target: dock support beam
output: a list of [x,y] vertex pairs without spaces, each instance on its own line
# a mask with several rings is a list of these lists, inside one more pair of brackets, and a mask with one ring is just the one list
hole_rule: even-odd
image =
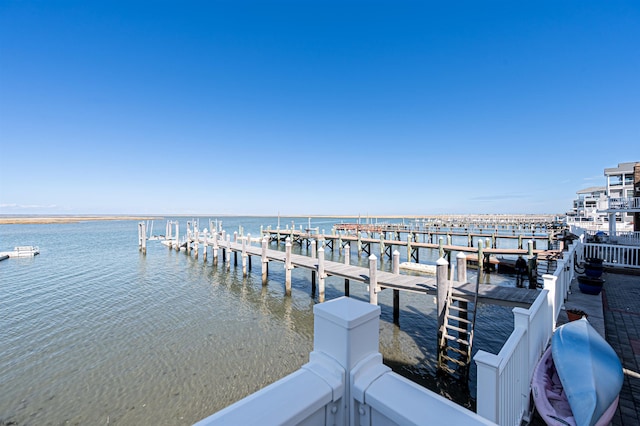
[[378,300],[377,295],[378,291],[377,284],[377,259],[375,255],[370,255],[369,258],[369,302],[374,305],[378,305]]
[[[400,291],[394,288],[393,293],[393,321],[395,324],[399,324],[400,302]],[[393,267],[393,274],[399,275],[400,268],[399,267],[399,260],[400,254],[396,249],[393,253],[392,261]]]
[[449,289],[450,283],[448,279],[448,267],[449,263],[442,257],[436,261],[436,279],[437,293],[436,308],[438,320],[437,335],[438,343],[441,339],[442,328],[444,324],[444,320],[446,300]]
[[[311,274],[311,291],[312,297],[314,297],[316,292],[316,271],[312,269]],[[311,253],[310,254],[312,259],[315,259],[317,255],[317,243],[315,239],[311,239],[310,244],[311,249]]]
[[288,236],[285,241],[285,296],[291,296],[291,249],[292,245],[291,240]]
[[261,244],[262,244],[261,258],[262,270],[262,282],[263,286],[267,285],[268,267],[267,251],[268,241],[267,237],[263,237]]
[[324,248],[321,246],[318,250],[317,254],[318,256],[318,271],[319,302],[324,302],[325,298],[325,255]]
[[242,269],[243,277],[247,277],[247,259],[246,244],[246,240],[244,237],[242,240],[242,251],[241,255],[242,259],[241,258],[242,265]]
[[140,222],[139,225],[139,248],[142,253],[146,255],[146,226],[144,222]]
[[[345,250],[344,261],[345,265],[350,265],[350,245],[347,243],[344,248]],[[350,292],[350,284],[349,279],[345,278],[344,285],[344,295],[349,298]]]

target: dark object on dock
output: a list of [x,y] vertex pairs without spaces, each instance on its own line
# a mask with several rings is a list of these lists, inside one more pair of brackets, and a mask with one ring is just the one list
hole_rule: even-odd
[[601,292],[604,281],[602,278],[596,277],[598,278],[590,277],[585,275],[581,275],[577,277],[580,291],[586,294],[597,295]]
[[569,321],[574,321],[582,318],[583,317],[588,317],[588,316],[584,311],[577,309],[569,309],[566,311],[568,318]]

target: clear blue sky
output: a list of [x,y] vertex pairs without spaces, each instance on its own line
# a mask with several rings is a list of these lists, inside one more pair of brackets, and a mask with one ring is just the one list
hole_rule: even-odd
[[636,1],[240,1],[30,1],[0,0],[0,214],[313,214],[412,215],[452,213],[559,213],[569,210],[577,189],[604,184],[603,169],[628,161],[640,161],[640,3]]

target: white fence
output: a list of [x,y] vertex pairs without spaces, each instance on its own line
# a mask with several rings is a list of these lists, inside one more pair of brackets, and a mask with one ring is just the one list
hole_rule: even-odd
[[560,309],[564,303],[574,272],[574,254],[581,244],[579,243],[570,245],[565,257],[558,261],[558,265],[553,275],[544,274],[544,289],[529,309],[514,308],[514,330],[497,356],[481,350],[474,357],[477,367],[477,411],[481,416],[501,425],[520,425],[521,419],[529,417],[529,397],[531,388],[530,384],[534,368],[545,349],[552,335]]
[[636,269],[640,269],[640,246],[634,246],[611,244],[589,243],[583,243],[584,249],[581,256],[579,258],[581,262],[586,258],[596,258],[603,259],[603,265],[609,267],[620,267]]

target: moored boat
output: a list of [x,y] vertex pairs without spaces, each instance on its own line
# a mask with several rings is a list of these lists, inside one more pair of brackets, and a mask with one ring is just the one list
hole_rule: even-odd
[[32,257],[39,254],[39,248],[34,246],[16,246],[13,251],[0,252],[0,256],[7,256],[11,258],[18,257]]
[[623,379],[622,365],[616,353],[589,323],[587,318],[570,322],[558,328],[552,338],[551,346],[545,353],[534,371],[532,382],[532,391],[536,408],[543,419],[548,425],[573,425],[582,426],[605,425],[609,423],[615,412]]

